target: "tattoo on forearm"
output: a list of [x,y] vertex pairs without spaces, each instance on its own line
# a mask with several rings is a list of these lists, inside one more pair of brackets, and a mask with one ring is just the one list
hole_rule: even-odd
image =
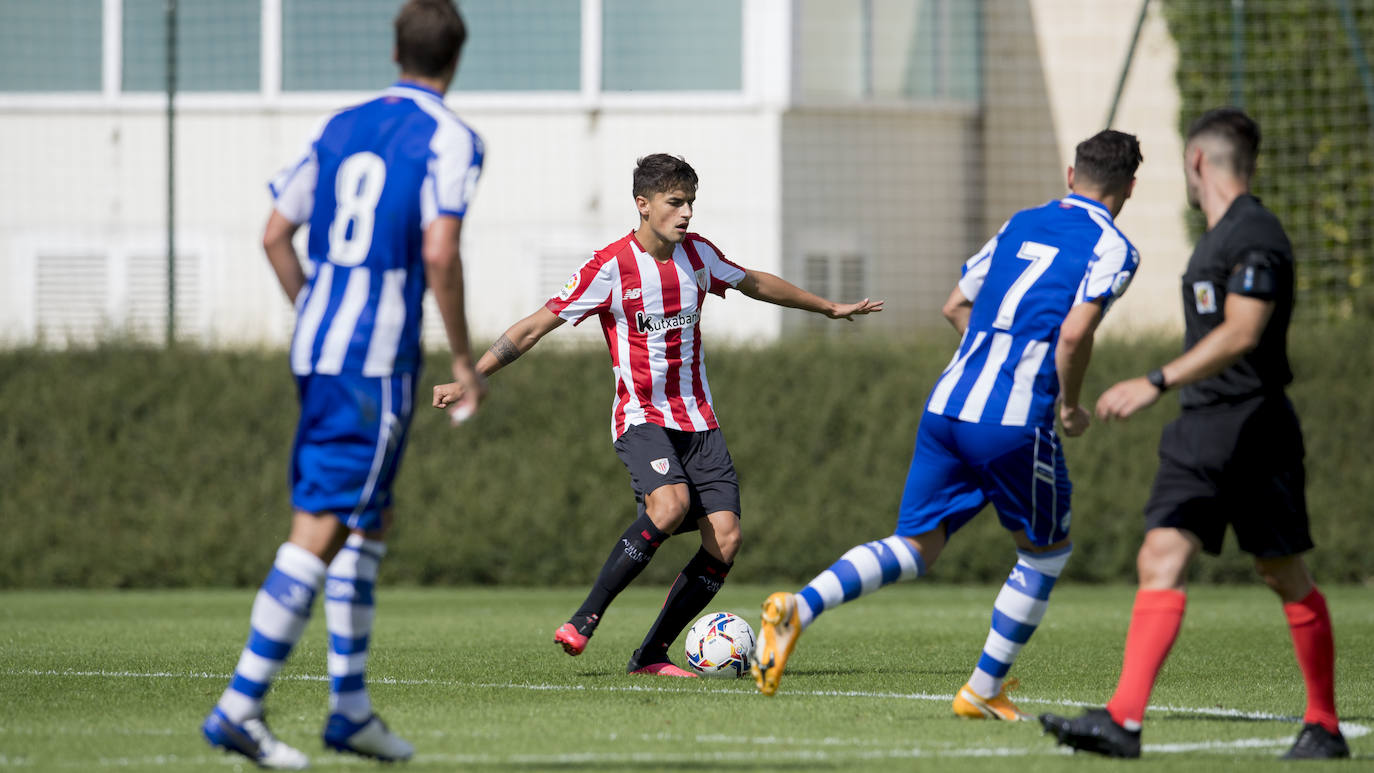
[[522,353],[511,340],[504,333],[489,349],[490,353],[503,365],[507,365],[517,359]]

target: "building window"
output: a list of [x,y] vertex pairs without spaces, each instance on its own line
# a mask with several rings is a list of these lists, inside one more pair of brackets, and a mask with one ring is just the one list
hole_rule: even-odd
[[578,91],[581,86],[581,39],[582,31],[580,3],[567,0],[465,0],[460,7],[468,32],[455,85],[459,91]]
[[962,0],[801,0],[798,9],[794,56],[797,92],[804,102],[905,101],[936,100],[977,101],[980,96],[979,63],[979,4]]
[[396,80],[397,71],[392,59],[394,44],[393,20],[397,10],[397,3],[339,3],[335,0],[282,0],[282,91],[369,91],[381,89]]
[[743,15],[742,0],[701,0],[688,4],[666,0],[603,0],[602,89],[607,91],[739,91],[742,87],[742,41]]
[[0,92],[100,92],[102,87],[102,0],[6,0],[0,3]]
[[[257,2],[181,2],[177,4],[176,39],[176,88],[178,92],[256,92],[260,90],[260,32],[261,10]],[[131,92],[160,92],[166,89],[166,0],[123,0],[122,23],[122,89]]]
[[[453,88],[459,91],[574,91],[580,90],[581,3],[566,0],[468,0],[460,5],[468,35]],[[283,0],[282,81],[283,91],[375,91],[397,80],[398,71],[393,60],[395,6],[386,3],[358,4],[339,9],[337,0]]]
[[[631,92],[737,94],[744,89],[744,0],[703,0],[687,5],[667,0],[463,0],[460,6],[469,33],[453,88],[455,92],[584,94],[594,99],[601,94]],[[181,93],[238,93],[371,92],[396,82],[393,21],[401,0],[229,0],[179,0],[176,4],[175,89]],[[0,0],[0,92],[102,92],[109,88],[131,94],[161,93],[167,86],[167,0]],[[117,72],[103,72],[103,9],[109,5],[117,17]],[[279,36],[263,40],[263,13],[278,10]],[[584,67],[600,75],[598,84],[583,83]],[[583,24],[594,8],[601,12],[597,24]]]

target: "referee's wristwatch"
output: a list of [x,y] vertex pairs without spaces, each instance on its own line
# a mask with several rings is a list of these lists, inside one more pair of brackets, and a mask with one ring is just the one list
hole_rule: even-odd
[[1161,368],[1157,368],[1150,371],[1146,374],[1146,379],[1162,393],[1168,390],[1169,386]]

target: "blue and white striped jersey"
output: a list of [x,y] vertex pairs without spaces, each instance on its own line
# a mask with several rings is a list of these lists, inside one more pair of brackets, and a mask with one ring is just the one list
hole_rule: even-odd
[[483,141],[444,105],[440,93],[403,81],[383,91],[377,98],[328,116],[316,130],[304,154],[269,183],[277,211],[293,223],[309,223],[308,257],[315,270],[297,298],[297,321],[290,354],[294,374],[353,374],[378,378],[419,369],[422,302],[426,284],[421,252],[424,229],[439,216],[465,217],[483,162]]
[[1054,404],[1060,390],[1054,357],[1061,324],[1073,305],[1097,301],[1105,310],[1125,291],[1139,264],[1139,254],[1115,225],[1108,210],[1094,200],[1073,193],[1063,199],[1016,213],[978,253],[966,261],[958,287],[973,303],[970,320],[958,350],[932,390],[925,408],[930,412],[976,423],[1053,428]]

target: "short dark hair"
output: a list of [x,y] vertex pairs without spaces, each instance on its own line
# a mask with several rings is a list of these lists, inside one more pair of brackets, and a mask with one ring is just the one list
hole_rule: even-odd
[[1076,178],[1100,187],[1106,192],[1121,192],[1128,187],[1143,159],[1138,140],[1136,136],[1118,131],[1106,129],[1079,143],[1076,148],[1074,167]]
[[1191,143],[1194,139],[1203,136],[1220,140],[1228,147],[1229,154],[1212,159],[1228,164],[1231,171],[1239,177],[1249,179],[1255,172],[1261,136],[1258,124],[1239,107],[1221,107],[1207,111],[1192,122],[1187,133],[1187,141]]
[[693,168],[681,157],[662,153],[658,153],[639,158],[634,171],[632,192],[634,196],[649,198],[654,194],[680,189],[689,192],[695,192],[698,184],[698,177]]
[[466,38],[466,30],[462,17],[452,0],[409,0],[399,11],[394,22],[397,61],[403,73],[425,77],[441,77],[455,64]]

